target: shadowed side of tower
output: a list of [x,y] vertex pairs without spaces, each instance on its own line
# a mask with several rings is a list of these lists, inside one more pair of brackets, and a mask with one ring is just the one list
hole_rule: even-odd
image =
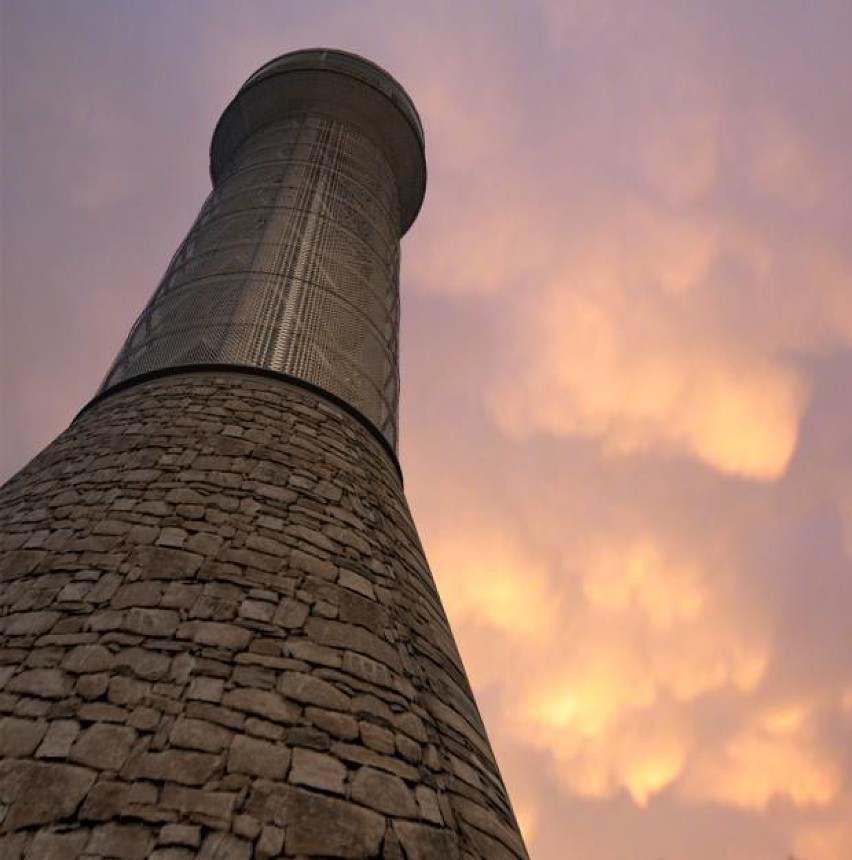
[[417,214],[426,180],[418,115],[400,86],[374,64],[342,52],[312,51],[286,55],[260,69],[244,86],[218,125],[210,155],[214,189],[115,362],[98,396],[60,437],[0,490],[0,856],[11,857],[397,858],[401,860],[516,859],[527,855],[405,500],[395,459],[397,398],[398,240]]

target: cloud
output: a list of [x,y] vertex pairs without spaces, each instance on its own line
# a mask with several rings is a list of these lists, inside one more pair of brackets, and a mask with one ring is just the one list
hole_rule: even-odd
[[843,776],[839,764],[830,751],[824,750],[808,725],[807,707],[793,706],[782,710],[759,715],[752,725],[744,727],[724,742],[720,748],[704,750],[694,761],[684,787],[685,793],[692,801],[708,801],[745,808],[764,809],[773,798],[783,798],[797,806],[825,806],[837,799],[843,784]]
[[573,268],[577,287],[565,282],[538,296],[523,332],[531,346],[516,375],[502,379],[492,398],[499,422],[506,431],[518,437],[543,432],[559,436],[580,435],[598,439],[610,453],[629,454],[660,449],[686,453],[723,472],[761,480],[772,480],[783,474],[795,449],[798,427],[807,397],[803,375],[790,365],[700,328],[692,314],[658,292],[638,291],[634,298],[607,271],[606,254],[597,263]]
[[535,641],[548,634],[556,620],[556,612],[546,579],[546,569],[536,565],[533,556],[517,547],[506,532],[495,530],[490,532],[480,527],[474,531],[444,532],[429,546],[432,565],[440,574],[441,595],[448,612],[465,622],[469,620],[485,624],[502,634]]

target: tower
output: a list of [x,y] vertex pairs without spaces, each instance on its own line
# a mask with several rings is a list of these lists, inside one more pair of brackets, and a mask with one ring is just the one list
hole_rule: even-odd
[[378,66],[344,51],[311,50],[283,55],[252,75],[218,121],[211,147],[212,192],[95,396],[66,430],[0,491],[0,856],[13,857],[396,858],[400,860],[516,860],[527,855],[405,500],[397,458],[399,240],[417,216],[425,188],[423,136],[418,114],[402,87]]

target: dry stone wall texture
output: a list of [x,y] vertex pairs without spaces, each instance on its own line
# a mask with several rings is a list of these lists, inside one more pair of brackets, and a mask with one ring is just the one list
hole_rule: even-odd
[[0,492],[0,855],[4,858],[318,858],[390,858],[394,860],[516,860],[527,856],[393,465],[383,449],[360,423],[329,401],[283,382],[237,373],[194,373],[161,378],[115,393],[93,406]]

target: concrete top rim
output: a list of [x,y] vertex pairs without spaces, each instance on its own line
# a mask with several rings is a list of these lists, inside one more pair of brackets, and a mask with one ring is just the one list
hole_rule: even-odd
[[402,112],[413,126],[422,148],[424,144],[424,133],[421,119],[412,99],[402,85],[388,72],[376,63],[356,53],[334,48],[317,47],[286,52],[263,64],[241,86],[237,95],[264,79],[278,74],[299,70],[326,70],[346,74],[376,88],[392,101]]
[[[216,124],[210,144],[210,175],[215,187],[223,165],[239,143],[230,139],[229,131],[241,125],[247,129],[252,120],[244,108],[247,95],[258,87],[277,86],[281,92],[293,92],[288,85],[288,74],[315,76],[317,81],[343,76],[362,89],[375,105],[382,105],[382,123],[387,122],[400,130],[407,129],[403,137],[386,138],[380,129],[377,136],[380,141],[391,139],[395,154],[392,160],[399,180],[402,199],[400,237],[406,233],[421,209],[425,194],[427,174],[424,135],[419,115],[406,91],[391,75],[375,63],[355,53],[330,48],[310,48],[285,53],[265,63],[248,78],[225,109]],[[253,125],[252,131],[261,126]]]

